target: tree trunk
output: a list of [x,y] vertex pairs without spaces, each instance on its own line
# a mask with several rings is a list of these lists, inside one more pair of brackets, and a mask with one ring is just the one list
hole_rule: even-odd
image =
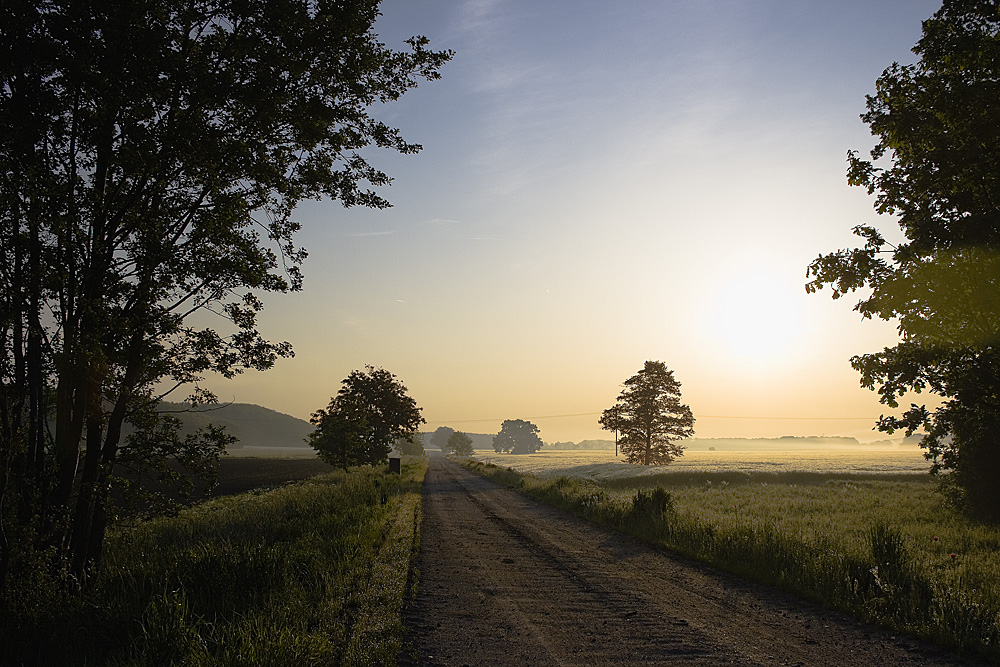
[[79,451],[83,428],[84,407],[89,401],[87,382],[81,382],[81,362],[73,352],[68,333],[63,354],[66,359],[62,361],[56,392],[56,421],[55,450],[57,487],[52,499],[55,506],[67,506],[70,497],[79,461]]
[[91,523],[90,534],[88,542],[88,552],[91,564],[96,567],[101,560],[108,519],[107,505],[109,500],[110,483],[108,479],[114,458],[109,466],[102,466],[97,487],[95,492],[93,518]]
[[42,326],[39,320],[40,304],[40,287],[42,283],[41,254],[38,225],[36,221],[31,224],[29,260],[27,289],[30,294],[25,315],[30,318],[28,322],[26,370],[24,374],[28,388],[28,430],[29,469],[35,484],[38,487],[44,475],[44,427],[45,421],[44,398],[44,380],[42,346]]
[[[130,391],[127,387],[121,394],[109,419],[105,440],[101,452],[101,461],[94,491],[93,512],[87,543],[87,553],[91,565],[98,566],[101,560],[108,519],[107,504],[109,500],[110,484],[109,477],[117,460],[123,422],[127,413]],[[134,377],[138,375],[138,360],[126,375],[125,382],[134,381]],[[138,339],[141,345],[142,337],[141,333],[133,337],[133,343]]]
[[117,458],[123,423],[127,414],[133,387],[141,373],[143,354],[144,335],[141,327],[136,324],[129,342],[127,363],[119,394],[107,422],[107,428],[103,430],[103,406],[100,402],[104,397],[104,391],[96,390],[92,416],[88,424],[87,451],[80,488],[76,514],[73,520],[73,534],[72,557],[74,571],[83,582],[90,567],[99,564],[108,520],[107,505],[109,498],[110,484],[109,477]]
[[101,445],[103,430],[100,415],[91,415],[88,419],[86,440],[87,444],[82,476],[77,499],[76,509],[74,513],[70,546],[73,572],[81,582],[85,582],[87,565],[91,558],[89,552],[89,541],[91,525],[95,509],[95,493],[100,471]]

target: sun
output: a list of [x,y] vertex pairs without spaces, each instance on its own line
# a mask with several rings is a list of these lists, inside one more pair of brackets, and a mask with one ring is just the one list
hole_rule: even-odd
[[788,360],[801,345],[802,329],[802,316],[800,306],[800,285],[792,283],[776,272],[765,269],[756,268],[733,273],[711,290],[712,296],[706,304],[703,335],[710,340],[722,359],[752,366],[777,364]]

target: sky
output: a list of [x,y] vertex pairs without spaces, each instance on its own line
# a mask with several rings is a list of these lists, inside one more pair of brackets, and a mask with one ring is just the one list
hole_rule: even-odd
[[296,212],[304,227],[297,240],[309,251],[301,293],[265,296],[260,328],[266,338],[291,342],[296,354],[266,372],[204,382],[222,401],[255,403],[305,419],[328,403],[350,371],[372,364],[393,372],[421,407],[428,431],[443,425],[473,433],[497,433],[503,419],[529,419],[546,442],[612,437],[596,424],[600,412],[614,404],[622,383],[649,359],[663,361],[680,382],[699,438],[845,434],[866,441],[887,437],[872,430],[874,419],[887,412],[849,364],[853,355],[877,351],[898,341],[893,323],[861,320],[851,300],[804,292],[806,266],[820,254],[858,245],[851,228],[872,223],[892,237],[894,221],[875,215],[867,192],[846,184],[847,151],[866,153],[875,143],[860,116],[881,72],[893,62],[913,62],[922,22],[940,8],[939,0],[385,0],[376,30],[385,44],[398,49],[409,35],[427,35],[432,47],[456,52],[439,81],[425,82],[394,103],[371,110],[424,149],[413,156],[371,150],[366,156],[395,181],[378,192],[393,202],[390,210],[348,209],[333,201],[305,202]]

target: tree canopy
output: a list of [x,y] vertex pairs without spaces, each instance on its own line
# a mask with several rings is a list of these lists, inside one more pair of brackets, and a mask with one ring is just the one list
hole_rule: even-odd
[[529,421],[517,419],[518,420],[505,420],[502,424],[500,432],[493,439],[494,450],[498,453],[527,454],[536,452],[544,445],[538,435],[539,428]]
[[809,265],[807,291],[816,292],[829,284],[835,299],[861,289],[867,291],[854,308],[864,317],[897,321],[901,342],[880,352],[854,356],[850,362],[861,375],[861,385],[878,391],[882,404],[897,409],[898,399],[909,392],[929,391],[945,399],[938,408],[914,404],[901,415],[882,415],[877,428],[888,433],[923,431],[922,445],[935,473],[952,472],[945,478],[953,497],[982,515],[1000,519],[1000,498],[994,486],[1000,475],[1000,162],[1000,11],[995,0],[948,0],[923,26],[923,35],[913,50],[920,58],[914,65],[891,64],[880,77],[862,118],[877,139],[868,159],[849,152],[848,182],[875,195],[875,212],[894,216],[902,240],[890,240],[872,225],[858,225],[853,231],[866,242],[862,247],[821,255]]
[[[376,105],[396,99],[423,79],[435,79],[451,53],[429,51],[424,37],[412,38],[403,52],[385,47],[374,32],[378,0],[241,2],[162,0],[84,2],[27,0],[0,4],[0,303],[0,537],[0,595],[11,563],[32,550],[57,552],[69,559],[78,578],[99,555],[109,515],[107,504],[117,464],[160,465],[177,457],[200,468],[225,446],[224,434],[209,431],[187,442],[156,413],[158,400],[175,387],[192,386],[195,403],[215,398],[196,387],[207,372],[231,377],[247,369],[265,369],[292,351],[288,343],[267,341],[256,329],[261,293],[299,290],[304,250],[295,244],[295,206],[304,199],[327,197],[347,206],[387,207],[388,203],[371,189],[391,180],[358,152],[369,145],[411,154],[420,148],[370,113]],[[136,437],[121,441],[125,421],[142,428]]]
[[599,422],[604,429],[614,431],[620,435],[619,446],[629,463],[646,465],[670,463],[673,459],[683,454],[683,447],[677,440],[693,435],[694,418],[689,407],[680,402],[680,384],[661,361],[646,361],[642,370],[624,381],[624,388],[617,399],[616,404],[603,412]]
[[413,433],[405,437],[398,438],[395,443],[395,447],[401,454],[409,456],[425,456],[425,451],[423,437],[421,433]]
[[622,418],[623,413],[623,409],[621,405],[616,403],[614,406],[603,411],[602,415],[599,421],[603,429],[613,431],[615,439],[615,454],[618,455],[619,445],[619,436],[622,431],[625,424]]
[[453,432],[448,438],[446,446],[450,453],[461,456],[471,456],[474,452],[472,439],[466,434],[462,432]]
[[354,465],[376,465],[386,461],[396,440],[416,438],[419,426],[424,420],[416,403],[407,393],[407,388],[385,369],[367,366],[364,371],[354,370],[342,383],[342,387],[326,408],[315,412],[309,421],[318,428],[307,439],[322,459],[345,470]]
[[450,437],[456,430],[446,426],[442,426],[437,428],[431,436],[430,441],[432,445],[443,451],[448,450],[448,442]]

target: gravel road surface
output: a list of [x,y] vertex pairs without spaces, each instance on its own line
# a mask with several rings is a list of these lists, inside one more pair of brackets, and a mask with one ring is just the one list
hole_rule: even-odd
[[841,665],[972,665],[939,648],[897,636],[789,596],[651,549],[635,540],[584,521],[498,485],[440,457],[432,457],[424,488],[417,599],[405,611],[410,634],[400,665],[518,665]]

